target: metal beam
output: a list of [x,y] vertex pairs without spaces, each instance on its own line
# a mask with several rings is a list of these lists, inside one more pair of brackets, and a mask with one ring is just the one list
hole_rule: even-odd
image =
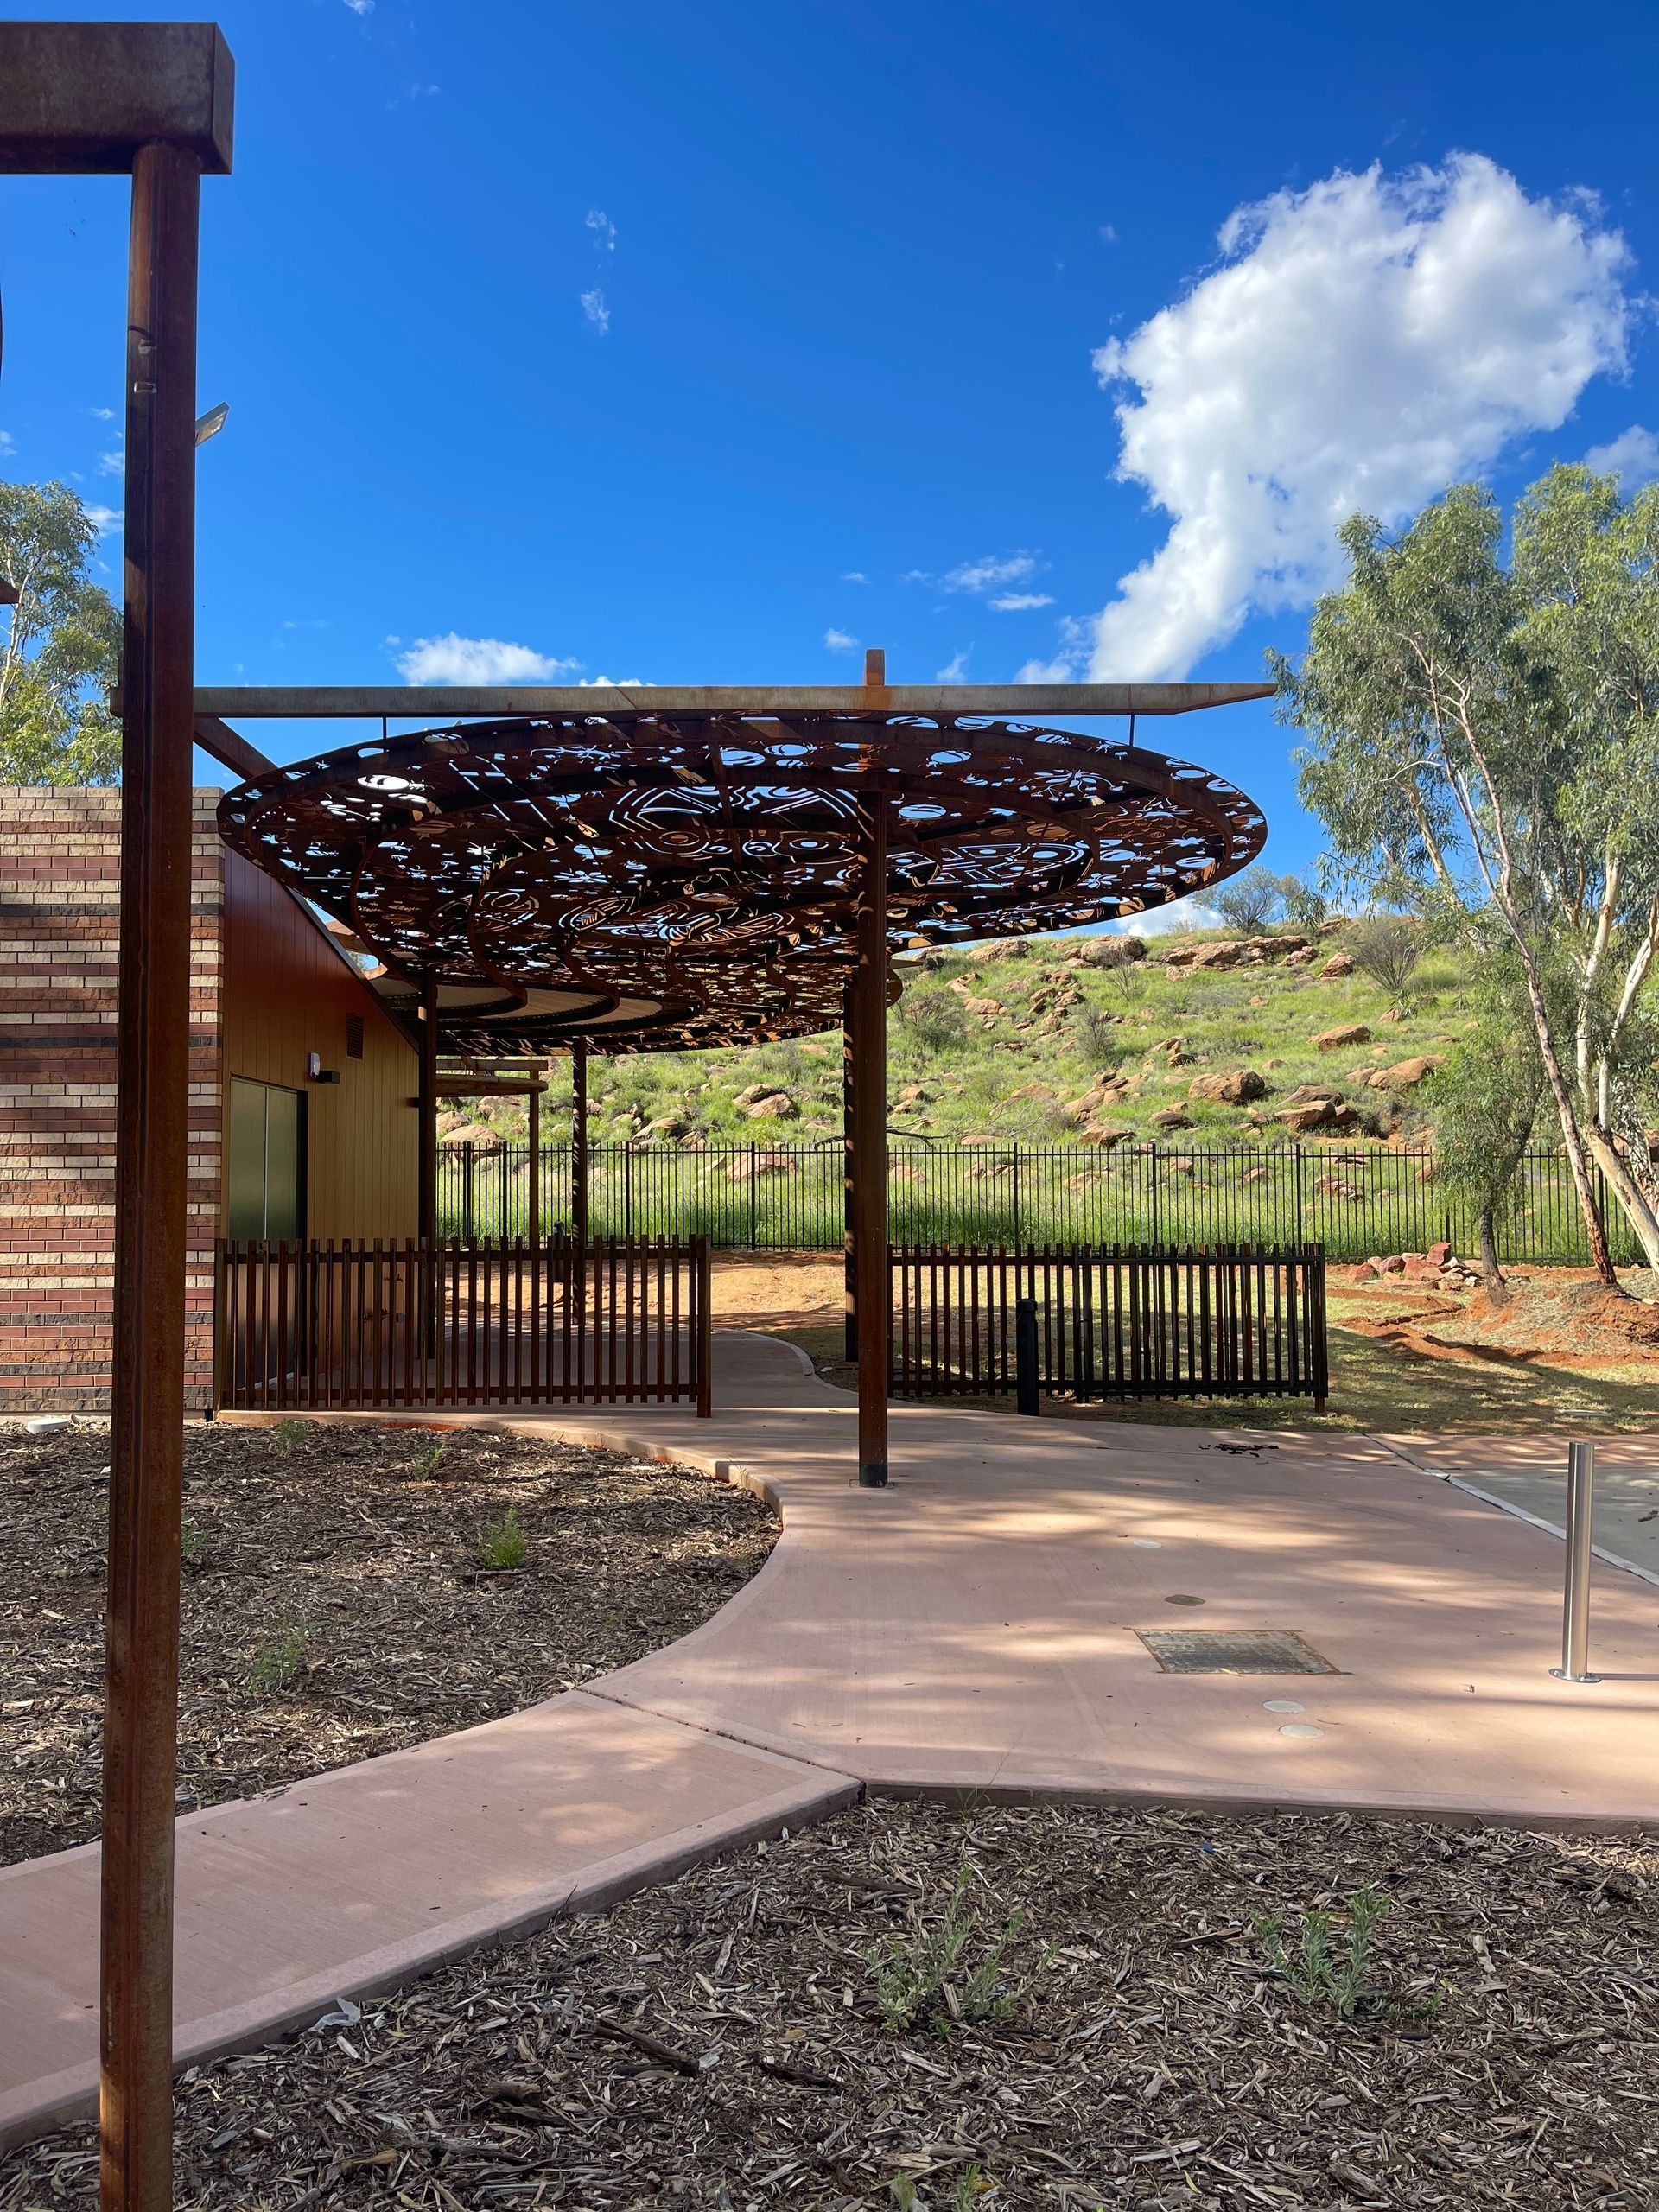
[[[917,714],[1032,719],[1047,716],[1163,716],[1273,696],[1272,684],[1205,683],[796,687],[524,687],[198,688],[194,697],[198,715],[260,719],[410,719],[436,724],[469,717],[577,716],[622,720],[663,715]],[[111,710],[119,713],[119,692],[111,695]]]
[[0,173],[130,173],[141,146],[161,141],[194,156],[200,174],[226,175],[232,167],[234,70],[231,54],[219,29],[211,23],[92,23],[25,22],[0,24]]
[[864,842],[857,913],[857,965],[851,988],[852,1141],[851,1154],[858,1412],[858,1485],[885,1488],[888,1482],[887,1406],[890,1303],[887,1194],[887,831],[888,795],[878,790],[865,795],[861,804]]
[[251,781],[270,771],[276,765],[216,716],[199,713],[194,715],[194,744],[245,781]]

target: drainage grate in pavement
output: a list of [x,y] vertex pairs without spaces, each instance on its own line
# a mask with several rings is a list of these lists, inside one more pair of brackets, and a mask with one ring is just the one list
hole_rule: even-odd
[[1339,1672],[1297,1632],[1287,1630],[1137,1630],[1136,1634],[1166,1672],[1192,1674],[1324,1675]]

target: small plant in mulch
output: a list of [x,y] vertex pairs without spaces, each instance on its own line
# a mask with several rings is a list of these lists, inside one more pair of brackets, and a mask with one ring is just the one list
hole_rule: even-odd
[[200,1565],[206,1556],[208,1546],[207,1532],[195,1523],[186,1522],[181,1524],[180,1540],[181,1567],[188,1570]]
[[307,1624],[293,1624],[258,1650],[248,1666],[245,1680],[249,1689],[257,1694],[276,1694],[289,1691],[299,1682],[306,1669],[306,1656],[315,1631]]
[[276,1449],[284,1456],[290,1454],[306,1435],[308,1424],[301,1420],[290,1417],[278,1421],[271,1432],[272,1440]]
[[[950,2212],[968,2212],[979,2202],[982,2191],[989,2186],[980,2165],[976,2162],[964,2168],[957,2177],[949,2200]],[[889,2183],[889,2193],[898,2212],[918,2212],[923,2202],[915,2183],[908,2176],[897,2176]]]
[[897,2034],[920,2025],[944,2035],[959,2024],[1004,2020],[1031,1992],[1054,1955],[1046,1949],[1031,1970],[1009,1985],[1002,1980],[1002,1961],[1027,1919],[1023,1910],[1015,1910],[1001,1931],[985,1939],[970,1898],[975,1870],[963,1866],[944,1910],[930,1917],[920,1905],[911,1907],[907,1929],[866,1955],[882,2026]]
[[1346,2021],[1372,2021],[1406,2016],[1422,2017],[1433,2009],[1433,2004],[1404,2006],[1373,1981],[1376,1929],[1391,1909],[1387,1894],[1368,1885],[1351,1894],[1345,1909],[1345,1926],[1340,1926],[1335,1913],[1314,1909],[1304,1911],[1294,1942],[1287,1942],[1285,1923],[1274,1916],[1256,1915],[1251,1923],[1270,1969],[1281,1977],[1301,2004],[1333,2012]]
[[434,1478],[448,1449],[448,1439],[435,1438],[416,1448],[413,1462],[414,1471],[421,1479],[430,1479]]
[[530,1557],[530,1541],[519,1521],[516,1507],[509,1506],[502,1519],[485,1523],[478,1534],[478,1554],[485,1569],[493,1572],[510,1572],[523,1568]]

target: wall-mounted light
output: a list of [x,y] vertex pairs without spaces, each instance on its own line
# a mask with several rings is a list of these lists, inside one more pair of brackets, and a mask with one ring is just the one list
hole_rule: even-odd
[[337,1084],[341,1080],[339,1071],[324,1068],[320,1052],[313,1052],[307,1056],[307,1074],[309,1080],[321,1084]]

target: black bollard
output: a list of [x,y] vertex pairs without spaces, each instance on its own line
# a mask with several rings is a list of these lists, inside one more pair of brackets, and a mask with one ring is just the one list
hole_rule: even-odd
[[1039,1413],[1039,1363],[1037,1313],[1035,1299],[1024,1296],[1016,1301],[1015,1358],[1016,1362],[1016,1408],[1020,1415],[1037,1416]]

